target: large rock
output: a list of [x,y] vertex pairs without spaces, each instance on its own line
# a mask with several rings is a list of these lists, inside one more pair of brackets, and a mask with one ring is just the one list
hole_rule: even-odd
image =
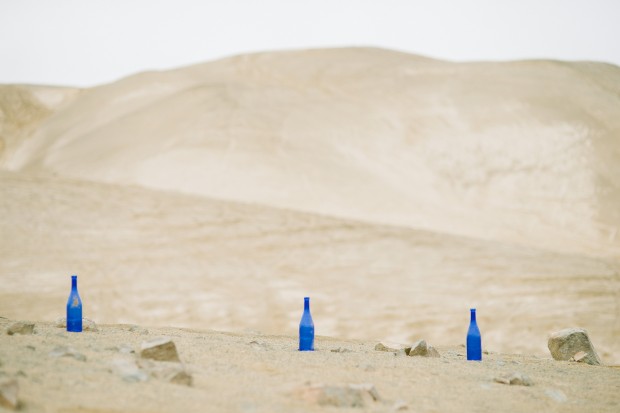
[[24,335],[29,335],[33,334],[34,329],[34,325],[33,323],[29,323],[23,322],[20,321],[13,324],[8,328],[7,333],[9,335],[19,334]]
[[367,407],[381,400],[376,388],[371,384],[353,384],[337,386],[319,384],[321,385],[306,386],[298,390],[299,397],[309,402],[323,406],[330,406],[352,408],[360,408]]
[[13,379],[0,379],[0,406],[9,409],[15,410],[19,407],[18,396],[19,388],[17,380]]
[[581,361],[593,365],[600,365],[601,362],[593,346],[585,329],[577,328],[568,328],[551,334],[548,340],[548,347],[554,360],[562,360],[567,361],[572,359],[578,352],[585,352],[587,356],[579,355]]
[[425,340],[419,340],[412,345],[410,349],[408,349],[407,354],[409,356],[437,357],[435,358],[441,357],[437,350],[433,347],[427,344]]
[[142,358],[155,360],[158,361],[167,361],[180,362],[176,347],[174,343],[170,338],[163,337],[160,337],[142,342],[140,354]]

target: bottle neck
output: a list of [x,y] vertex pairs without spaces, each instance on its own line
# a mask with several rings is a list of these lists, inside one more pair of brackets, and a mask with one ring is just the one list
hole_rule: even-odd
[[72,289],[77,289],[77,276],[72,276]]
[[474,322],[476,321],[476,311],[475,309],[471,309],[470,311],[471,315],[471,321]]
[[305,297],[304,300],[304,311],[309,311],[309,309],[310,303],[309,305],[310,300],[309,297]]

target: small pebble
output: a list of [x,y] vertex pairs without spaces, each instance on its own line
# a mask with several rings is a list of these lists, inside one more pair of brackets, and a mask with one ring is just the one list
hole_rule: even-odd
[[344,353],[351,352],[351,350],[342,347],[338,347],[338,348],[329,350],[332,352],[339,353]]
[[360,408],[369,407],[375,402],[382,401],[374,385],[370,384],[329,385],[317,385],[305,386],[297,390],[298,397],[308,402],[322,406],[329,406],[351,408]]
[[567,401],[568,400],[566,395],[565,394],[565,393],[560,390],[556,389],[547,389],[545,392],[546,395],[555,401],[559,403],[563,403]]
[[513,373],[508,373],[495,378],[494,381],[499,383],[511,385],[515,385],[530,386],[533,384],[531,379],[526,375],[519,372],[511,372]]
[[9,327],[6,334],[11,335],[17,334],[24,335],[32,335],[34,331],[34,326],[36,326],[32,323],[22,322],[16,322]]
[[19,406],[18,397],[19,390],[19,386],[17,380],[13,379],[0,379],[0,406],[9,409],[13,410],[17,410]]
[[384,342],[379,342],[379,343],[375,345],[374,349],[377,351],[392,352],[397,352],[405,349],[405,346],[396,343]]
[[86,356],[76,351],[74,348],[65,346],[56,346],[49,354],[50,356],[55,357],[68,357],[73,358],[80,361],[86,361]]

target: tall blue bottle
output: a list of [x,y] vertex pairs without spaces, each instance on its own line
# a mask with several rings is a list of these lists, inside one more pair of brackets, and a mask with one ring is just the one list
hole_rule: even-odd
[[78,293],[77,284],[77,275],[72,275],[72,285],[70,294],[67,302],[66,323],[68,332],[82,332],[82,304],[81,299]]
[[300,322],[299,329],[299,351],[314,351],[314,326],[310,310],[309,304],[310,298],[305,296],[304,301],[304,311]]
[[467,335],[467,360],[482,361],[481,337],[480,332],[476,320],[476,309],[470,309],[471,316],[470,323]]

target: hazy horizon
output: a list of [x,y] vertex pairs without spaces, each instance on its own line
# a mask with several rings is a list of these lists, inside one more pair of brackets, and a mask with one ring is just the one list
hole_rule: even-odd
[[581,1],[528,0],[508,5],[486,0],[476,0],[465,3],[390,0],[381,4],[365,1],[346,0],[335,4],[322,0],[303,4],[272,0],[256,3],[241,0],[224,4],[187,0],[152,3],[140,0],[129,3],[87,2],[64,0],[48,3],[27,0],[18,2],[0,1],[0,83],[27,83],[86,87],[109,82],[145,70],[163,70],[240,54],[276,50],[357,46],[380,47],[452,61],[544,59],[601,61],[620,65],[620,30],[615,19],[620,13],[620,3],[608,0],[591,2]]

